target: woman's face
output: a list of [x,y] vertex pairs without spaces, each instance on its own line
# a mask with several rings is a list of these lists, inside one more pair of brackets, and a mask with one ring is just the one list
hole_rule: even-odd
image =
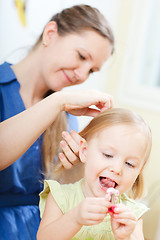
[[94,31],[89,30],[79,34],[69,34],[63,37],[54,32],[50,32],[50,39],[47,46],[43,48],[43,52],[41,62],[41,72],[43,84],[49,89],[56,91],[58,91],[65,87],[79,84],[85,81],[89,76],[92,72],[96,72],[100,70],[103,64],[111,54],[112,47],[109,41]]

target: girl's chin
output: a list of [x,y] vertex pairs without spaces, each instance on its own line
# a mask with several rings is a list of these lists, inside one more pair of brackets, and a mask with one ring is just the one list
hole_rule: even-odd
[[96,193],[97,196],[95,197],[104,197],[106,194],[106,189],[105,188],[103,189],[100,187]]

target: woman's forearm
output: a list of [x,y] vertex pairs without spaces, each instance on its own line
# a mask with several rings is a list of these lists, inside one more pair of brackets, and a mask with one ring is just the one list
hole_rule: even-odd
[[0,123],[0,170],[2,170],[10,165],[20,157],[36,140],[47,128],[50,124],[54,121],[61,110],[60,97],[58,93],[54,93],[48,97],[33,106],[22,112]]
[[[113,103],[112,97],[110,95],[94,90],[90,90],[86,91],[82,90],[80,91],[74,91],[70,92],[60,91],[52,94],[38,103],[17,115],[4,121],[0,125],[0,170],[4,169],[10,165],[20,157],[50,125],[56,118],[59,113],[64,110],[72,114],[77,115],[96,116],[102,109],[106,109],[112,107]],[[100,110],[90,108],[91,105],[96,105]]]

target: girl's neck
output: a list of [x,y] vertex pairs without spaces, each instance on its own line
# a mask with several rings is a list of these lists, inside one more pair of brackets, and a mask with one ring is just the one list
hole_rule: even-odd
[[93,197],[93,194],[92,194],[86,181],[84,177],[84,181],[83,179],[82,183],[81,187],[82,185],[82,189],[84,196],[85,197]]

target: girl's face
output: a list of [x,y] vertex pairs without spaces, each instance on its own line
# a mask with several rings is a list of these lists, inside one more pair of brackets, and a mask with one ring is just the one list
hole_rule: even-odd
[[79,34],[69,34],[65,36],[61,37],[55,32],[51,32],[47,47],[43,47],[43,52],[41,58],[41,73],[43,84],[49,89],[56,91],[58,91],[65,87],[82,83],[88,78],[91,73],[99,71],[103,64],[111,54],[112,47],[108,40],[97,33],[93,31],[89,30]]
[[104,196],[107,188],[112,187],[118,190],[120,194],[124,193],[130,189],[134,183],[142,168],[144,163],[144,158],[146,142],[145,137],[139,130],[134,127],[122,125],[119,125],[106,128],[95,134],[93,138],[88,141],[86,148],[82,145],[80,152],[83,157],[82,161],[85,162],[85,180],[83,186],[84,194],[87,196],[93,196],[100,197]]

